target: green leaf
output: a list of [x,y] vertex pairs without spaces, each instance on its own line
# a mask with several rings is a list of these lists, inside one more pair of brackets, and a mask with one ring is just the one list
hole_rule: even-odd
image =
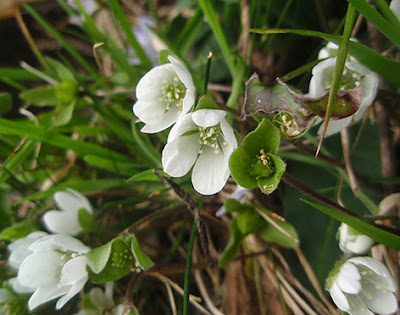
[[370,22],[385,36],[394,44],[398,47],[400,47],[400,35],[399,31],[400,23],[393,20],[392,21],[396,24],[394,25],[381,16],[373,7],[364,0],[346,0],[350,3]]
[[[90,274],[90,279],[95,283],[102,283],[110,281],[115,281],[121,278],[129,272],[134,265],[134,258],[130,249],[123,239],[119,238],[115,238],[108,243],[111,243],[111,251],[107,247],[104,251],[102,255],[98,255],[101,260],[101,264],[96,264],[93,257],[88,258],[90,262],[89,265],[93,271],[92,266],[96,266],[96,271],[100,270],[100,272],[95,272]],[[107,257],[106,263],[104,266],[104,262]]]
[[0,234],[0,239],[13,241],[17,239],[22,238],[26,236],[32,232],[37,231],[37,227],[34,221],[35,220],[28,219],[24,219],[24,220],[9,227],[3,230]]
[[89,213],[86,209],[79,209],[78,214],[78,219],[80,226],[85,230],[83,231],[88,232],[95,231],[97,227],[97,224],[94,218],[93,214]]
[[[263,238],[266,242],[272,242],[288,248],[294,248],[300,245],[294,240],[298,240],[298,235],[296,230],[293,225],[288,222],[279,220],[271,217],[271,218],[275,223],[277,225],[288,234],[283,233],[280,229],[270,223],[263,226],[260,231]],[[287,234],[291,235],[294,238],[290,238]]]
[[250,175],[249,170],[253,162],[246,150],[242,145],[234,151],[231,155],[229,159],[229,166],[232,176],[238,184],[245,188],[249,188],[250,189],[258,187],[257,181],[254,177]]
[[112,244],[114,240],[112,240],[101,246],[94,249],[87,254],[88,260],[88,264],[90,268],[95,274],[99,274],[102,270],[103,271],[110,257],[111,253]]
[[114,159],[101,157],[93,155],[84,155],[84,161],[89,164],[94,166],[100,169],[106,170],[120,175],[129,176],[133,174],[131,173],[136,173],[139,169],[143,168],[143,163],[138,163],[123,161],[116,160]]
[[131,250],[134,257],[136,261],[136,263],[140,269],[145,270],[151,268],[154,264],[150,257],[147,256],[140,247],[139,243],[136,237],[135,236],[131,236]]
[[71,81],[76,82],[76,80],[72,72],[64,65],[60,62],[56,60],[49,57],[45,57],[47,63],[52,69],[56,73],[57,81],[61,82],[64,81]]
[[238,227],[237,222],[237,221],[233,219],[230,225],[230,229],[232,236],[224,250],[222,254],[221,253],[220,264],[223,268],[224,267],[228,264],[227,263],[234,259],[239,251],[241,240],[242,242],[242,236]]
[[234,59],[227,41],[220,24],[218,20],[214,9],[210,0],[200,0],[199,3],[202,10],[215,36],[223,54],[226,62],[228,66],[233,77],[234,77],[235,73],[235,64]]
[[57,97],[57,86],[49,86],[47,87],[41,87],[32,89],[25,91],[20,94],[21,99],[32,104],[32,105],[39,106],[55,106],[61,103],[60,102],[60,101]]
[[[393,60],[380,54],[367,46],[357,42],[349,41],[348,53],[355,58],[361,63],[373,71],[378,73],[387,79],[400,86],[400,76],[397,74],[400,73],[400,63]],[[287,33],[300,35],[303,36],[309,36],[318,37],[334,43],[340,46],[341,40],[341,36],[327,34],[325,33],[306,30],[278,29],[253,29],[252,32],[263,34],[283,34]]]
[[[136,174],[127,180],[129,182],[149,181],[160,181],[159,177],[154,173],[154,169],[150,169]],[[160,170],[160,174],[164,176],[168,176],[167,174],[161,171]]]
[[10,202],[9,191],[6,190],[0,189],[0,229],[2,229],[10,225],[12,218],[11,204]]
[[75,100],[68,104],[61,104],[55,107],[54,114],[53,113],[52,120],[53,124],[57,127],[62,126],[68,124],[72,117],[76,102]]
[[312,201],[302,200],[308,204],[315,209],[341,222],[345,223],[355,229],[379,243],[397,250],[400,250],[400,238],[399,236],[378,228],[372,225],[357,217],[352,217],[327,207],[311,202]]
[[56,96],[60,103],[63,104],[68,104],[76,100],[77,95],[78,91],[78,87],[76,82],[71,80],[66,80],[57,85],[56,92]]
[[205,109],[213,109],[211,110],[219,109],[216,104],[212,98],[206,95],[205,95],[201,97],[196,108],[196,110]]
[[10,93],[6,93],[6,92],[4,93],[0,93],[0,116],[6,114],[11,109],[12,103],[12,97]]
[[251,156],[260,155],[260,150],[263,149],[265,153],[271,153],[275,154],[278,150],[280,141],[280,133],[278,129],[268,120],[264,119],[258,126],[255,130],[251,132],[245,137],[244,142],[244,146],[246,150]]
[[80,140],[74,140],[67,136],[62,135],[44,128],[35,126],[32,123],[23,121],[12,121],[0,118],[0,133],[17,135],[22,137],[26,136],[33,140],[40,141],[53,146],[75,151],[76,152],[82,154],[96,155],[108,158],[113,158],[124,161],[129,161],[132,159],[110,149],[102,147],[98,145]]

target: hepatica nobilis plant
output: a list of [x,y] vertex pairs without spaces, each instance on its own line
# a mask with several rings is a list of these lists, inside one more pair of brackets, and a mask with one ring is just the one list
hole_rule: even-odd
[[[68,40],[63,37],[64,26],[53,28],[34,8],[24,4],[24,10],[46,31],[41,33],[46,41],[38,42],[22,27],[40,66],[21,63],[22,69],[0,68],[0,255],[0,314],[30,314],[164,314],[171,313],[194,314],[336,314],[339,310],[354,315],[398,312],[400,230],[398,181],[395,160],[391,158],[399,123],[394,110],[399,98],[400,0],[375,1],[378,11],[364,0],[350,1],[342,35],[333,35],[332,29],[342,30],[339,24],[326,33],[310,31],[316,25],[303,18],[302,23],[310,30],[258,29],[277,17],[285,26],[293,23],[295,17],[315,12],[315,1],[307,0],[296,6],[290,1],[188,1],[148,1],[147,6],[137,6],[135,1],[58,0],[54,2],[69,14]],[[5,117],[16,90],[24,106]],[[310,34],[331,41],[319,50],[312,50],[317,41],[306,39]],[[380,30],[381,52],[364,45],[375,46],[374,25]],[[46,57],[40,47],[56,47],[52,58]],[[336,15],[320,28],[329,30],[338,20]],[[281,16],[263,15],[271,5]],[[299,35],[311,45],[300,45],[292,39]],[[319,11],[331,17],[323,2]],[[12,93],[2,93],[5,85],[12,86]],[[16,11],[14,15],[21,27],[24,23]],[[55,37],[57,44],[50,43],[49,33]],[[283,39],[276,33],[293,33]],[[355,24],[357,10],[360,14],[359,24]],[[214,56],[203,54],[213,48]],[[279,50],[279,60],[271,57]],[[79,45],[87,38],[90,45]]]

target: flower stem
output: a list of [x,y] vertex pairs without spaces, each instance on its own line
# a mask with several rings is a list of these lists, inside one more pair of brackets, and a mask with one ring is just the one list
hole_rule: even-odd
[[213,56],[211,51],[210,51],[208,56],[207,57],[207,62],[205,76],[204,94],[205,95],[207,95],[208,86],[209,76],[211,65],[212,58]]
[[190,274],[192,259],[192,255],[195,237],[197,226],[197,220],[198,219],[194,218],[191,230],[187,253],[185,270],[184,281],[184,287],[183,308],[183,315],[187,315],[188,313],[189,290],[190,278]]

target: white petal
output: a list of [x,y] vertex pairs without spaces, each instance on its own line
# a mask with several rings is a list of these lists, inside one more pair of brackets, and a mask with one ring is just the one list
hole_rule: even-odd
[[68,235],[64,234],[57,234],[53,236],[52,241],[53,243],[63,249],[75,252],[82,253],[88,253],[91,249],[83,244],[81,241]]
[[[377,260],[373,258],[369,257],[355,257],[348,260],[348,261],[358,265],[362,265],[371,270],[381,277],[375,277],[373,281],[381,281],[380,285],[384,285],[384,288],[393,292],[397,291],[397,286],[392,276],[387,268],[384,264]],[[369,274],[367,277],[370,278]],[[365,276],[362,277],[365,278]]]
[[143,122],[147,124],[154,124],[160,122],[165,115],[166,106],[163,101],[158,100],[151,101],[145,101],[139,100],[134,104],[133,109],[134,114]]
[[193,113],[189,113],[179,118],[175,125],[172,128],[168,136],[167,142],[170,142],[185,133],[192,130],[198,130],[198,126],[193,122],[192,117]]
[[67,302],[79,292],[81,291],[87,281],[88,278],[86,277],[81,279],[74,284],[65,295],[58,300],[56,304],[56,310],[58,310],[62,308]]
[[361,85],[363,93],[363,96],[360,108],[359,109],[355,114],[354,117],[355,120],[358,120],[362,118],[367,108],[371,105],[375,98],[378,90],[379,85],[379,81],[378,78],[375,73],[371,72],[371,73],[365,76],[361,81]]
[[174,68],[178,77],[185,86],[188,91],[193,92],[195,91],[195,88],[191,74],[181,62],[172,56],[168,56],[169,61],[170,61]]
[[[328,126],[326,133],[326,136],[328,136],[336,133],[348,126],[351,122],[353,118],[353,116],[351,116],[338,120],[330,120]],[[318,134],[321,136],[324,129],[325,123],[323,123],[320,127],[318,131]]]
[[216,193],[220,191],[225,185],[228,178],[229,178],[230,172],[228,164],[228,159],[220,152],[219,154],[215,154],[213,149],[209,147],[205,147],[203,153],[199,157],[193,169],[192,176],[192,183],[195,190],[204,195],[211,195]]
[[52,210],[45,212],[42,218],[45,225],[48,230],[53,233],[61,233],[68,234],[74,236],[78,234],[83,231],[78,219],[78,213],[69,212],[56,210]]
[[361,276],[356,266],[350,263],[346,262],[341,267],[339,273],[336,278],[335,281],[342,292],[352,294],[356,294],[360,292],[361,290]]
[[346,297],[343,293],[339,288],[336,283],[335,281],[329,291],[330,294],[334,302],[338,307],[339,308],[344,311],[348,311],[350,308],[349,302],[348,301]]
[[100,308],[106,306],[105,302],[106,302],[104,291],[97,287],[92,289],[91,290],[89,293],[90,300],[92,304],[98,308]]
[[308,96],[313,97],[319,97],[325,94],[327,90],[326,89],[326,83],[331,82],[334,69],[336,62],[336,56],[325,60],[321,62],[313,68],[312,73],[312,77],[310,81],[309,90]]
[[366,306],[360,296],[361,295],[349,295],[351,294],[347,295],[346,296],[350,305],[350,309],[347,312],[351,315],[374,315]]
[[182,107],[182,112],[179,114],[182,116],[188,113],[195,103],[195,91],[194,91],[187,89],[183,100]]
[[32,288],[24,286],[20,283],[16,277],[9,279],[9,283],[10,283],[12,287],[14,292],[22,294],[28,293],[32,293],[35,292],[36,288]]
[[347,249],[351,252],[358,255],[363,255],[367,253],[374,244],[374,241],[370,238],[364,235],[359,235],[355,237],[355,241],[353,242],[349,242],[345,245],[347,245]]
[[68,188],[64,191],[56,192],[53,197],[58,208],[63,210],[67,212],[77,212],[82,208],[86,210],[90,213],[93,213],[92,208],[89,201],[85,196],[78,192],[72,189]]
[[34,309],[38,306],[58,297],[68,292],[68,288],[64,287],[44,287],[42,288],[38,288],[34,293],[29,300],[28,305],[29,309],[32,310]]
[[226,112],[222,110],[201,109],[194,112],[192,118],[195,124],[202,127],[206,127],[215,126],[219,123],[225,118],[226,114]]
[[[172,64],[165,64],[153,68],[153,69],[148,72],[141,78],[136,87],[136,95],[137,99],[141,99],[146,98],[146,95],[149,95],[149,92],[160,91],[164,80],[168,81],[175,76],[175,72],[174,68]],[[152,95],[158,96],[157,93]]]
[[400,0],[392,0],[390,4],[390,8],[399,20],[400,20]]
[[17,240],[8,246],[11,253],[8,259],[9,264],[13,267],[17,269],[19,268],[23,260],[32,253],[32,251],[28,249],[30,245],[36,241],[38,239],[48,235],[48,234],[44,232],[38,231],[39,232],[34,232],[25,237]]
[[397,309],[397,301],[393,293],[382,288],[373,283],[369,282],[363,283],[362,293],[360,296],[363,301],[368,308],[372,311],[376,313],[383,314],[390,314],[394,313]]
[[122,304],[120,304],[116,306],[112,309],[112,315],[123,315],[124,305]]
[[62,274],[61,281],[60,281],[62,285],[72,285],[80,279],[89,277],[86,268],[88,261],[88,260],[86,256],[82,255],[71,259],[67,262],[65,264],[62,269]]
[[19,270],[18,275],[18,280],[21,285],[32,288],[47,287],[57,287],[59,280],[59,276],[61,269],[62,265],[62,253],[51,251],[47,252],[37,253],[32,254],[25,259],[22,263]]
[[166,129],[176,122],[179,116],[179,110],[177,107],[173,106],[165,113],[163,115],[157,122],[153,124],[153,123],[146,124],[141,130],[142,132],[149,133],[155,133],[163,130]]
[[224,119],[220,121],[221,130],[229,144],[235,149],[237,148],[237,142],[233,129],[225,119]]
[[191,168],[195,162],[199,152],[200,148],[200,144],[198,141],[199,137],[198,134],[193,134],[195,135],[182,136],[172,141],[167,143],[162,152],[162,163],[164,171],[168,174],[174,177],[180,177],[185,175]]

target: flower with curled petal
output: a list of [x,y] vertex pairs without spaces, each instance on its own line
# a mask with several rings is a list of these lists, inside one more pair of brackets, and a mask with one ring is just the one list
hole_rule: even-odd
[[[351,90],[361,85],[363,95],[359,109],[351,116],[336,120],[330,120],[327,129],[326,136],[328,136],[338,132],[349,125],[353,120],[356,121],[360,120],[364,114],[366,110],[372,103],[377,93],[379,83],[376,74],[360,63],[355,60],[348,60],[345,64],[340,89],[347,90]],[[310,81],[308,96],[314,98],[320,97],[330,90],[333,75],[336,63],[336,57],[329,58],[321,62],[312,69],[312,77]],[[322,134],[324,126],[322,125],[317,133]]]
[[82,289],[88,279],[88,273],[86,269],[88,259],[86,255],[91,249],[78,240],[68,235],[62,234],[55,234],[42,237],[33,242],[28,248],[32,253],[23,260],[19,268],[17,279],[18,285],[27,288],[33,293],[29,300],[28,306],[31,311],[40,305],[56,298],[61,297],[56,304],[56,309],[59,310],[74,296]]
[[53,197],[57,207],[61,210],[51,210],[46,212],[43,216],[43,220],[48,230],[53,233],[67,234],[70,235],[75,236],[82,232],[83,228],[79,221],[79,211],[82,209],[91,215],[93,212],[91,205],[86,197],[73,189],[68,188],[64,191],[56,192]]
[[366,254],[374,244],[374,241],[370,238],[344,223],[342,223],[338,229],[339,237],[339,246],[342,251],[347,254],[351,254],[362,255]]
[[167,56],[170,63],[157,66],[148,72],[139,82],[136,87],[136,96],[138,100],[133,107],[133,112],[145,125],[141,131],[147,133],[155,133],[163,130],[169,127],[190,110],[194,104],[195,100],[195,89],[192,78],[188,70],[175,57]]
[[390,314],[395,312],[398,306],[394,292],[398,289],[395,282],[387,267],[377,260],[369,257],[354,257],[341,263],[334,268],[329,275],[326,282],[326,286],[335,304],[343,311],[353,315],[371,315],[375,312],[381,314]]
[[224,186],[230,174],[228,162],[231,154],[237,147],[237,142],[232,128],[225,119],[226,112],[222,110],[201,109],[195,112],[187,114],[178,121],[171,130],[168,137],[167,143],[162,153],[162,163],[164,171],[168,174],[174,177],[180,177],[185,175],[194,166],[191,178],[194,189],[204,195],[210,195],[219,192]]

